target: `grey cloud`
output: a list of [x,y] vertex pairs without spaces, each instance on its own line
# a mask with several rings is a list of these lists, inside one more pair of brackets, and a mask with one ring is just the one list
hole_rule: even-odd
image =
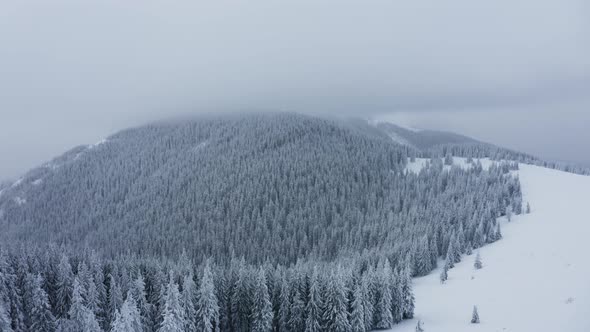
[[[494,112],[505,108],[535,110],[557,116],[563,107],[579,109],[590,89],[590,5],[584,0],[507,0],[484,2],[464,0],[373,1],[369,2],[341,0],[279,2],[268,0],[242,1],[135,1],[32,0],[0,3],[0,154],[5,157],[0,165],[0,178],[11,177],[77,144],[90,143],[119,129],[180,113],[248,109],[286,110],[299,112],[375,116],[387,112]],[[500,133],[500,127],[489,128]]]

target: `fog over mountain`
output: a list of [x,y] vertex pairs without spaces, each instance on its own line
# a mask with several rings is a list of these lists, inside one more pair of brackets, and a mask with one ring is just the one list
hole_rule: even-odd
[[0,3],[0,179],[12,178],[78,144],[95,142],[121,129],[185,113],[254,110],[292,111],[305,113],[376,118],[402,118],[412,126],[449,130],[549,158],[589,163],[581,144],[590,140],[584,124],[590,123],[590,41],[589,4],[582,0],[505,0],[486,3],[458,0],[442,2],[429,0],[407,2],[301,1],[286,3],[265,0],[244,2],[216,1],[212,3],[185,1],[164,2],[76,1],[69,0],[43,1],[34,0]]

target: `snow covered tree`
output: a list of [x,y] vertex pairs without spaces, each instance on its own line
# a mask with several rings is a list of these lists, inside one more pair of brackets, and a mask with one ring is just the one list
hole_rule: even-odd
[[157,332],[179,332],[184,331],[184,326],[185,326],[183,309],[180,303],[180,295],[177,284],[173,280],[172,276],[170,276],[168,285],[166,291],[163,315],[163,320]]
[[253,297],[252,283],[250,277],[250,273],[242,260],[238,273],[237,279],[235,283],[231,300],[232,319],[234,326],[234,330],[241,331],[245,331],[250,330],[251,325],[252,296]]
[[306,324],[305,317],[305,313],[306,309],[305,306],[305,302],[301,293],[299,289],[295,285],[293,292],[291,303],[289,319],[289,329],[292,331],[300,331],[304,329]]
[[474,268],[479,270],[480,269],[483,267],[482,261],[481,259],[480,252],[478,251],[475,258],[474,264]]
[[421,320],[418,320],[415,330],[417,332],[424,332],[423,325]]
[[443,284],[448,280],[448,269],[446,263],[442,270],[440,274],[439,279],[442,285]]
[[153,305],[147,301],[145,288],[145,284],[143,276],[139,273],[136,279],[132,282],[127,297],[132,296],[138,308],[140,315],[143,328],[146,332],[150,330],[150,322],[151,308]]
[[354,288],[353,295],[352,310],[350,319],[351,323],[351,330],[354,332],[365,332],[366,328],[364,312],[364,298],[365,294],[363,292],[362,285],[361,283],[357,283]]
[[[28,316],[29,327],[31,331],[46,332],[51,332],[55,331],[56,327],[55,319],[52,313],[47,294],[42,287],[42,278],[39,274],[35,276],[28,273],[27,279],[28,287],[26,288],[30,289],[30,297],[27,302],[29,307],[29,318]],[[4,331],[3,330],[0,322],[0,331]]]
[[390,283],[390,276],[392,272],[390,265],[389,260],[385,260],[385,262],[381,262],[380,273],[377,279],[377,287],[376,291],[378,294],[378,300],[375,307],[376,323],[375,328],[380,329],[390,329],[394,321],[392,311],[392,297]]
[[278,322],[278,331],[282,332],[289,330],[290,303],[290,290],[289,283],[286,276],[285,277],[284,272],[281,276],[280,294],[278,299],[279,303]]
[[335,272],[330,275],[326,286],[326,290],[324,308],[324,322],[325,324],[324,329],[328,331],[343,332],[350,331],[351,327],[348,318],[348,302],[346,294],[347,290],[343,280],[342,271],[340,267]]
[[505,214],[508,222],[510,222],[512,221],[513,211],[511,206],[507,206],[506,209]]
[[207,261],[204,268],[199,290],[198,291],[198,297],[196,309],[197,309],[197,325],[199,331],[210,332],[214,330],[219,319],[219,310],[218,299],[215,293],[215,286],[214,286],[212,273],[208,261]]
[[123,297],[122,292],[120,286],[116,281],[112,273],[109,273],[107,277],[109,284],[109,290],[107,294],[108,306],[107,311],[108,309],[108,322],[111,323],[114,319],[116,314],[122,306],[123,302]]
[[525,213],[528,214],[532,213],[531,212],[531,207],[529,202],[527,202],[526,209]]
[[415,303],[415,298],[411,286],[412,282],[411,273],[408,267],[405,267],[398,276],[400,276],[400,280],[402,296],[403,315],[403,319],[412,319],[414,316]]
[[444,160],[444,164],[449,166],[453,165],[453,158],[451,154],[449,153],[447,153]]
[[[184,276],[183,283],[183,287],[181,295],[181,305],[184,309],[185,325],[185,331],[190,331],[197,330],[197,310],[195,304],[196,297],[197,293],[196,285],[194,281],[192,272],[187,272],[188,274]],[[206,329],[201,329],[204,331]]]
[[305,323],[305,332],[317,332],[321,331],[321,325],[322,315],[321,310],[322,304],[321,300],[320,287],[317,272],[315,267],[311,275],[309,286],[309,297],[305,311],[306,316]]
[[7,332],[12,332],[11,321],[9,316],[7,312],[6,306],[2,301],[0,298],[0,331]]
[[66,255],[62,255],[61,259],[57,267],[56,284],[56,300],[53,306],[56,318],[66,318],[71,304],[72,298],[74,276],[72,270],[68,257]]
[[479,324],[480,322],[480,320],[478,312],[477,306],[474,306],[473,309],[471,323],[474,324]]
[[115,318],[112,324],[111,332],[142,332],[143,328],[139,311],[137,305],[133,296],[127,296],[127,298],[124,302],[120,310],[116,313]]
[[73,283],[73,291],[71,300],[72,302],[71,306],[68,312],[69,319],[64,323],[67,331],[99,332],[100,328],[93,313],[84,305],[84,300],[82,297],[82,288],[76,276]]
[[263,268],[260,268],[255,280],[254,287],[252,314],[252,327],[251,331],[258,332],[270,332],[272,329],[273,313],[268,290],[265,272]]

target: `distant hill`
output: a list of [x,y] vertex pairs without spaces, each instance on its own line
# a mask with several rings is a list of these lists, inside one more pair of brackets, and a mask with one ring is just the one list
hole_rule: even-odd
[[437,145],[458,144],[465,144],[482,143],[469,137],[449,132],[429,130],[412,130],[390,123],[378,123],[375,126],[390,137],[395,141],[401,144],[410,146],[420,150],[427,150]]
[[[495,222],[493,216],[519,200],[518,190],[507,191],[507,187],[517,188],[517,183],[504,178],[500,170],[486,175],[496,179],[493,186],[482,187],[470,179],[481,176],[475,171],[454,170],[451,178],[435,164],[430,172],[420,176],[405,175],[405,168],[413,149],[395,143],[380,129],[361,122],[344,124],[324,119],[294,114],[256,114],[251,115],[202,118],[165,122],[122,131],[94,145],[77,147],[29,173],[5,189],[0,196],[0,239],[5,243],[56,243],[73,249],[92,248],[108,256],[131,254],[175,257],[184,249],[194,258],[213,257],[222,262],[233,256],[244,256],[248,261],[290,263],[309,256],[330,261],[345,252],[358,253],[367,250],[386,250],[392,260],[401,259],[418,235],[445,233],[456,227],[454,219],[446,217],[446,213],[469,214],[478,213],[488,223]],[[427,144],[416,138],[415,144]]]

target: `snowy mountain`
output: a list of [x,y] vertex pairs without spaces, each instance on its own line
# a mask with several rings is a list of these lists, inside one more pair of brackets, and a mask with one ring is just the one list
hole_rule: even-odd
[[379,129],[389,136],[393,140],[398,143],[403,145],[407,145],[420,150],[427,150],[437,145],[460,144],[467,144],[482,143],[472,138],[465,136],[449,132],[429,130],[418,130],[404,127],[391,123],[384,122],[373,124]]
[[[12,331],[49,330],[129,331],[128,325],[139,331],[195,331],[218,325],[221,331],[363,331],[391,329],[396,324],[413,330],[414,316],[424,320],[425,327],[435,326],[455,331],[474,304],[480,306],[481,328],[514,321],[495,314],[495,307],[510,302],[533,307],[528,293],[521,293],[524,302],[485,297],[494,281],[508,291],[521,275],[530,278],[557,271],[565,255],[552,256],[556,251],[551,245],[541,251],[558,264],[549,272],[547,265],[533,267],[515,276],[510,272],[524,260],[536,261],[534,247],[553,242],[542,237],[556,230],[531,227],[523,234],[539,238],[511,240],[511,230],[544,211],[550,220],[561,217],[535,205],[567,204],[565,189],[550,193],[560,197],[539,198],[534,195],[547,181],[528,174],[537,168],[516,162],[543,163],[533,157],[452,134],[395,130],[402,139],[392,140],[392,126],[377,127],[362,121],[338,121],[294,114],[251,114],[247,115],[176,120],[125,130],[91,145],[77,147],[0,188],[0,329],[10,324]],[[518,171],[531,190],[525,197],[533,206],[533,214],[522,217],[523,199]],[[485,268],[473,273],[469,257],[460,262],[460,257],[481,250]],[[586,297],[558,292],[573,309],[579,300],[583,309]],[[437,267],[453,265],[445,285],[439,285]],[[511,262],[507,252],[493,253],[503,241],[518,261]],[[555,237],[560,250],[574,248]],[[447,296],[462,302],[442,302]],[[503,220],[510,215],[514,219],[509,225]],[[476,289],[483,297],[473,299]],[[419,277],[413,290],[412,277]],[[547,279],[536,279],[539,287]]]
[[[587,236],[590,232],[586,209],[587,200],[590,195],[590,177],[577,175],[531,165],[521,165],[518,173],[522,186],[524,202],[530,202],[532,213],[512,217],[511,222],[501,217],[503,239],[478,250],[482,256],[483,268],[479,270],[474,269],[475,254],[464,256],[462,261],[448,272],[448,280],[442,285],[439,279],[440,268],[428,275],[414,280],[414,287],[416,298],[416,315],[414,320],[402,323],[390,331],[414,332],[418,320],[422,320],[424,331],[450,332],[485,331],[508,331],[527,332],[550,331],[575,331],[582,332],[590,330],[590,269],[587,256]],[[477,325],[470,324],[473,305],[478,307],[481,323]]]

